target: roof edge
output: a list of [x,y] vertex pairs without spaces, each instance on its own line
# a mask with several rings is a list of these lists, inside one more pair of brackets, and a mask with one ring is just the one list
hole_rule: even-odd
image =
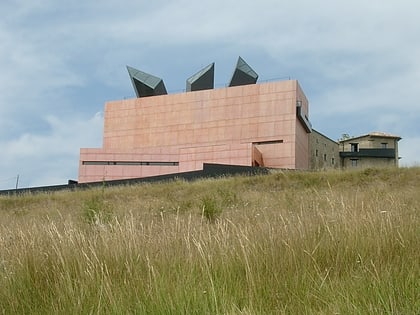
[[339,140],[339,143],[346,142],[352,140],[361,138],[366,137],[387,138],[396,139],[397,139],[397,141],[401,140],[402,138],[399,136],[387,133],[381,132],[372,132],[358,136],[351,137],[346,139]]

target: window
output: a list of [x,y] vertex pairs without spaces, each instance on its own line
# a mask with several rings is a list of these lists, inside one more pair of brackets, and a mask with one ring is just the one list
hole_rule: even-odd
[[254,145],[258,145],[273,144],[277,144],[285,142],[281,139],[278,140],[271,140],[267,141],[253,142]]
[[151,161],[100,161],[84,161],[83,160],[82,165],[112,165],[133,166],[145,165],[154,166],[178,166],[180,162],[175,162],[157,161],[159,162]]
[[316,148],[315,155],[317,158],[318,156],[318,150]]
[[325,153],[323,157],[324,161],[325,163],[327,160],[327,155]]
[[381,143],[381,147],[382,149],[386,149],[388,144],[389,143]]
[[331,159],[331,164],[334,165],[335,164],[335,160],[333,156]]
[[358,143],[351,143],[351,152],[358,152]]
[[358,163],[358,159],[351,159],[351,166],[353,167],[357,167]]

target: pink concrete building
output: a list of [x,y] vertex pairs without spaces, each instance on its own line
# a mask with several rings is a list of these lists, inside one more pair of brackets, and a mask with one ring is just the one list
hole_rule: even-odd
[[204,163],[212,163],[294,169],[309,169],[308,139],[311,128],[308,118],[308,100],[296,80],[243,85],[217,89],[209,89],[166,95],[160,95],[108,102],[105,106],[103,148],[85,148],[80,150],[79,183],[120,179],[137,178],[197,170],[201,170]]

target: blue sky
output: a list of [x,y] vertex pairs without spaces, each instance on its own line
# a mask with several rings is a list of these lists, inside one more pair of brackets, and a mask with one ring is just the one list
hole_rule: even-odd
[[185,89],[185,80],[204,66],[215,62],[215,86],[222,86],[229,81],[239,54],[259,75],[259,81],[290,77],[299,81],[310,102],[310,119],[315,129],[336,140],[344,133],[357,136],[374,130],[401,135],[400,147],[401,166],[420,165],[420,114],[419,93],[420,71],[420,25],[419,21],[420,2],[407,0],[396,1],[380,0],[364,1],[260,0],[142,1],[112,0],[93,1],[17,0],[1,0],[0,5],[2,16],[0,23],[0,189],[14,188],[19,173],[19,187],[67,183],[67,179],[77,179],[79,151],[80,147],[102,147],[103,108],[105,101],[135,97],[126,69],[128,65],[163,78],[169,93]]

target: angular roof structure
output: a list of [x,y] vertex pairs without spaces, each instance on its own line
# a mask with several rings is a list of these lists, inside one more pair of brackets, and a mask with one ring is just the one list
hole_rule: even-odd
[[143,97],[161,95],[168,94],[162,79],[128,66],[127,65],[127,69],[135,91],[138,98]]
[[255,84],[258,78],[258,74],[239,56],[236,67],[232,76],[231,80],[228,87],[237,86],[251,84]]
[[203,90],[212,89],[214,88],[214,61],[213,63],[207,66],[186,80],[186,90],[187,92]]

